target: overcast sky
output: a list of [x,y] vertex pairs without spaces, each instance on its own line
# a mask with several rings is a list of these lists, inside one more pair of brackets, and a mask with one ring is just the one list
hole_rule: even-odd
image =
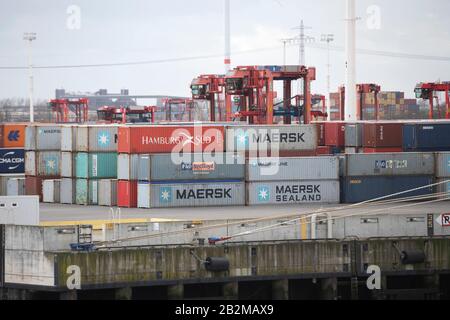
[[[129,62],[207,56],[213,57],[203,59],[130,66],[35,70],[35,97],[45,99],[53,98],[56,87],[72,91],[93,92],[103,87],[114,93],[127,87],[131,94],[160,94],[189,96],[190,81],[199,74],[224,72],[222,52],[224,45],[223,0],[166,0],[162,1],[144,0],[38,0],[0,0],[0,67],[27,66],[27,46],[22,33],[29,31],[37,32],[37,40],[33,42],[33,65],[40,66],[74,65]],[[306,33],[316,38],[316,44],[306,49],[306,64],[317,68],[318,79],[313,85],[313,92],[326,93],[326,51],[317,47],[320,43],[320,34],[335,33],[334,46],[344,46],[344,0],[231,0],[232,41],[232,65],[262,65],[283,64],[283,51],[280,39],[295,36],[298,31],[292,29],[303,19],[310,28]],[[450,57],[450,1],[446,0],[377,0],[357,0],[357,14],[360,18],[357,29],[357,48],[430,56]],[[357,68],[357,82],[378,82],[384,90],[400,90],[412,97],[415,84],[422,81],[450,80],[450,61],[396,58],[383,56],[358,55]],[[13,97],[26,97],[28,90],[27,70],[0,70],[0,98]],[[344,52],[332,50],[332,62],[331,86],[333,91],[344,82]],[[287,52],[287,64],[298,64],[298,46],[290,46]],[[373,4],[380,9],[380,29],[376,28],[377,23],[376,14],[366,12]],[[73,5],[80,9],[79,29],[75,13],[67,11]]]

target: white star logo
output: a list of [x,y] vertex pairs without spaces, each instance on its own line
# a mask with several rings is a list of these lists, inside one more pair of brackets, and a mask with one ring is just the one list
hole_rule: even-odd
[[103,145],[107,145],[109,142],[109,138],[107,134],[103,133],[98,137],[99,144]]
[[56,162],[53,160],[49,160],[47,163],[47,167],[51,169],[55,169],[56,165]]
[[259,190],[259,194],[258,196],[261,201],[264,201],[268,199],[269,195],[269,191],[267,189],[263,188]]
[[170,199],[170,194],[169,190],[165,189],[161,191],[161,197],[163,201],[169,201]]

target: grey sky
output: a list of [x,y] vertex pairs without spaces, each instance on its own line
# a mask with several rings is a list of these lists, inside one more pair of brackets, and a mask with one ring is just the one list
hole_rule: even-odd
[[[33,65],[69,65],[124,62],[223,54],[223,0],[172,0],[158,1],[130,0],[126,1],[86,0],[27,0],[0,0],[0,66],[27,66],[26,42],[22,40],[23,32],[35,31],[38,38],[33,44]],[[344,46],[344,0],[232,0],[232,52],[241,52],[232,56],[233,65],[283,64],[282,46],[279,39],[297,35],[293,27],[298,25],[301,18],[313,29],[307,31],[319,41],[321,33],[334,33],[336,46]],[[358,24],[357,48],[435,56],[450,57],[450,22],[447,17],[450,10],[450,0],[395,0],[357,0],[357,14],[362,18]],[[134,66],[70,69],[35,70],[35,89],[37,98],[47,99],[53,97],[55,88],[63,88],[73,91],[92,91],[103,88],[118,92],[121,88],[129,88],[131,93],[148,94],[189,95],[189,82],[199,74],[223,72],[223,56],[208,59]],[[381,84],[383,90],[400,90],[412,97],[415,83],[423,81],[450,80],[450,62],[407,59],[378,56],[358,55],[358,82],[375,82]],[[0,70],[0,98],[19,96],[26,97],[28,88],[27,70]],[[316,67],[318,78],[313,87],[313,92],[326,93],[326,51],[308,47],[306,57],[307,65]],[[332,51],[332,91],[344,82],[344,52]],[[372,30],[367,27],[367,7],[377,4],[381,10],[381,30]],[[66,25],[68,17],[67,8],[76,4],[81,10],[81,29],[71,31]],[[298,46],[288,47],[287,64],[296,64],[298,60]],[[246,53],[242,52],[260,48],[272,49]]]

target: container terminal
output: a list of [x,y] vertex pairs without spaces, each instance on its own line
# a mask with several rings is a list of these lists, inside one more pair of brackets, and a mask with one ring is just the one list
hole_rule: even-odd
[[[33,106],[33,73],[40,70],[29,63],[29,105],[14,108],[2,104],[0,131],[0,300],[212,300],[449,300],[450,293],[450,81],[423,81],[418,77],[410,92],[384,91],[381,83],[358,83],[356,71],[356,8],[354,0],[345,0],[345,67],[345,83],[332,91],[330,87],[329,43],[335,40],[331,33],[321,37],[328,46],[328,93],[313,93],[314,84],[322,80],[325,70],[306,64],[304,54],[308,28],[301,21],[299,38],[284,39],[284,64],[232,64],[230,0],[225,0],[225,72],[211,73],[201,68],[185,86],[190,92],[189,98],[174,94],[131,94],[127,88],[116,94],[103,89],[93,93],[70,92],[60,88],[43,106]],[[286,46],[299,44],[301,63],[289,64],[286,60]],[[24,39],[30,47],[38,40],[36,33],[25,33]],[[156,103],[143,105],[138,102],[150,99]],[[371,276],[380,276],[373,284]]]

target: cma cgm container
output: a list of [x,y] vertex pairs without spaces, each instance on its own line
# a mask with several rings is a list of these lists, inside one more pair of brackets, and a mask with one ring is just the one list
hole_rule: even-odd
[[16,124],[12,123],[10,124],[4,124],[0,125],[0,148],[24,148],[25,144],[25,132],[26,124]]
[[121,207],[130,208],[136,208],[137,206],[138,181],[124,181],[122,180],[117,182],[117,206]]
[[118,127],[114,125],[92,125],[86,126],[77,126],[76,143],[76,151],[81,152],[116,152],[118,145]]
[[403,125],[402,123],[364,123],[363,134],[363,146],[371,148],[401,147],[403,139],[402,140],[403,133],[402,129]]
[[38,176],[55,177],[59,177],[61,173],[60,168],[60,161],[61,153],[58,151],[45,151],[39,152],[31,151],[27,151],[25,155],[25,174],[29,176]]
[[434,175],[435,169],[435,158],[433,153],[385,153],[381,154],[347,154],[345,164],[346,165],[344,175],[347,176],[389,176],[412,175]]
[[61,126],[61,151],[66,152],[75,152],[76,150],[77,133],[77,129],[78,127],[74,125],[70,126]]
[[140,154],[153,153],[160,153],[183,152],[187,153],[207,151],[224,152],[224,126],[199,126],[145,126],[147,127],[136,126],[120,127],[118,131],[118,153]]
[[229,153],[203,154],[165,154],[143,155],[135,155],[119,154],[118,178],[125,180],[154,181],[195,180],[244,180],[245,176],[245,160],[244,155]]
[[345,128],[346,130],[345,122],[326,122],[325,125],[325,145],[330,146],[338,147],[342,147],[345,146]]
[[364,125],[361,123],[349,123],[351,124],[346,124],[345,129],[345,145],[346,147],[350,147],[357,148],[362,147],[363,143],[363,131]]
[[226,206],[241,206],[245,205],[245,183],[237,181],[215,181],[217,182],[194,183],[176,183],[172,184],[138,183],[138,208],[144,208],[184,207]]
[[25,150],[38,151],[56,151],[61,149],[61,126],[41,125],[31,125],[26,127]]
[[403,151],[450,151],[450,123],[431,123],[429,124],[405,124],[403,128]]
[[63,204],[76,204],[76,179],[68,178],[62,178],[60,184],[60,203]]
[[98,205],[98,188],[99,180],[76,179],[76,204],[81,205]]
[[76,164],[76,177],[79,178],[117,178],[117,153],[77,153],[75,162]]
[[[434,176],[361,176],[359,177],[346,177],[342,179],[341,194],[341,199],[342,203],[357,203],[365,201],[377,199],[386,196],[426,186],[434,183]],[[403,194],[388,198],[391,199],[416,196],[432,194],[434,191],[434,187],[428,187],[426,188]]]
[[0,149],[0,174],[25,174],[25,153],[23,149]]
[[337,157],[324,157],[296,158],[249,158],[246,173],[246,181],[279,181],[302,180],[335,180],[339,179],[339,161]]
[[440,153],[436,154],[437,162],[436,176],[439,178],[445,178],[450,177],[450,152],[446,153]]
[[318,181],[288,181],[266,182],[255,182],[247,183],[247,205],[261,205],[284,204],[317,203],[339,203],[340,195],[340,186],[338,180],[320,180]]
[[279,150],[280,152],[289,151],[305,151],[316,150],[318,143],[318,132],[315,124],[310,125],[288,125],[266,126],[229,126],[226,130],[226,151],[229,152],[255,151],[262,150]]

